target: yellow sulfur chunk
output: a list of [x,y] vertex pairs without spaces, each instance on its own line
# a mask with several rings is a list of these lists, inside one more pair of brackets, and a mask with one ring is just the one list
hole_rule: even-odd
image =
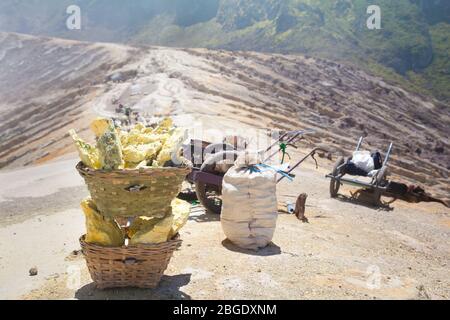
[[148,168],[152,167],[148,165],[149,163],[149,161],[145,160],[135,166],[135,169]]
[[171,118],[164,118],[153,131],[153,133],[159,134],[166,133],[173,129],[173,122]]
[[80,158],[83,164],[92,169],[101,169],[101,163],[99,157],[99,153],[96,148],[80,139],[74,130],[70,130],[69,133],[74,141],[76,145]]
[[143,131],[147,128],[143,125],[145,124],[139,123],[137,123],[133,129],[134,130],[140,132],[145,132]]
[[155,243],[160,243],[165,242],[173,238],[187,222],[189,217],[191,206],[188,202],[178,199],[174,199],[171,204],[172,212],[164,219],[148,217],[142,217],[136,218],[128,230],[128,237],[131,239],[129,244],[148,243],[146,244]]
[[175,129],[171,136],[167,140],[164,144],[156,160],[156,164],[160,166],[164,166],[166,162],[179,158],[179,152],[186,137],[187,131],[182,129]]
[[143,216],[141,217],[135,218],[134,220],[128,229],[128,230],[127,234],[130,239],[145,226],[146,228],[150,228],[154,225],[158,223],[162,219],[151,217],[147,217]]
[[187,223],[190,213],[191,207],[190,203],[187,202],[179,199],[174,199],[171,204],[172,208],[172,213],[174,217],[174,219],[170,234],[169,235],[168,239],[172,239],[180,230]]
[[125,238],[124,234],[114,219],[102,216],[98,211],[96,205],[91,199],[87,199],[80,203],[86,218],[86,226],[87,232],[85,240],[87,244],[88,243],[104,246],[117,247],[124,245]]
[[126,163],[134,163],[138,164],[145,160],[150,160],[154,159],[159,151],[161,150],[162,144],[158,142],[142,145],[129,145],[123,149],[123,157]]
[[151,164],[150,161],[145,160],[139,163],[127,162],[125,162],[125,166],[124,168],[129,170],[140,169],[150,168],[152,167],[148,164]]
[[135,145],[144,144],[148,144],[158,142],[164,143],[167,139],[169,135],[147,134],[146,134],[138,132],[132,130],[131,132],[125,135],[121,135],[121,141],[123,146]]
[[170,215],[162,219],[153,219],[147,220],[142,218],[137,218],[133,224],[137,223],[139,227],[135,228],[132,226],[129,228],[134,230],[130,239],[130,245],[141,244],[157,244],[167,242],[169,235],[171,231],[174,219],[174,215]]
[[141,133],[146,134],[154,134],[154,128],[150,127],[148,127],[144,128],[141,132]]
[[118,133],[114,128],[110,127],[105,133],[98,138],[97,143],[97,149],[99,150],[101,166],[103,170],[118,170],[124,168],[124,163],[121,144]]
[[98,118],[92,122],[90,127],[91,129],[94,133],[97,138],[101,137],[104,134],[112,128],[114,127],[113,123],[111,120],[102,118]]

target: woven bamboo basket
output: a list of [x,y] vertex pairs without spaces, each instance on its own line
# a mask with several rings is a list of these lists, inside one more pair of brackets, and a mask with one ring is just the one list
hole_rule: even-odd
[[191,169],[189,165],[178,167],[152,168],[132,170],[117,170],[113,171],[95,170],[88,168],[81,161],[76,168],[85,181],[90,192],[92,198],[96,204],[98,209],[103,215],[111,217],[128,217],[145,216],[163,218],[170,210],[170,205],[172,200],[178,195],[181,190],[182,183]]
[[175,238],[165,243],[152,245],[138,245],[118,247],[106,247],[85,243],[85,235],[80,238],[81,247],[92,279],[99,289],[127,287],[144,288],[157,288],[163,274],[166,269],[174,251],[180,247],[182,242],[177,234]]

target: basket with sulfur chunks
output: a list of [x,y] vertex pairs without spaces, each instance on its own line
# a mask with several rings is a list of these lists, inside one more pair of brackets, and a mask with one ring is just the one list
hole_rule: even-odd
[[171,211],[165,218],[151,218],[143,216],[132,219],[129,227],[123,228],[112,218],[103,216],[98,210],[96,205],[92,199],[88,198],[82,201],[81,206],[86,218],[86,230],[85,241],[88,243],[106,247],[120,247],[125,246],[127,238],[129,245],[147,244],[158,244],[166,242],[174,238],[185,224],[188,220],[191,206],[188,202],[178,199],[174,199],[171,203]]
[[166,269],[175,250],[180,248],[182,241],[179,234],[180,229],[187,223],[191,207],[189,203],[175,198],[170,204],[170,212],[163,218],[153,218],[144,216],[125,219],[117,219],[103,215],[99,210],[95,202],[88,197],[81,204],[86,220],[86,234],[80,238],[80,243],[90,275],[98,289],[125,287],[155,288],[159,283],[163,274]]
[[112,120],[100,118],[92,121],[91,128],[96,138],[95,146],[85,142],[72,129],[70,133],[80,154],[81,161],[77,166],[78,171],[85,180],[94,202],[101,213],[113,217],[134,217],[145,216],[153,218],[164,218],[170,211],[170,203],[180,192],[182,183],[187,175],[191,170],[191,164],[181,156],[182,144],[187,138],[185,130],[174,127],[172,120],[168,117],[154,127],[147,127],[142,124],[137,124],[129,131],[124,131],[119,127],[115,127]]

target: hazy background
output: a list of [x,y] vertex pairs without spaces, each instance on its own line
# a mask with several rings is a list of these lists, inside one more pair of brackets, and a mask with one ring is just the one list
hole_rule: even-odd
[[[184,47],[201,47],[288,53],[299,53],[352,62],[371,72],[421,93],[430,93],[447,103],[450,98],[450,1],[446,0],[224,0],[137,0],[129,1],[111,0],[1,0],[0,5],[0,31],[5,31],[52,36],[81,40]],[[66,25],[66,8],[73,4],[80,6],[82,15],[82,30],[67,30]],[[380,5],[382,12],[382,30],[367,30],[367,7],[373,4]]]

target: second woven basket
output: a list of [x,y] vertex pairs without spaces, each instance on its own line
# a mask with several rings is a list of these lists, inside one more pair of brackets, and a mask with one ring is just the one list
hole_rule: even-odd
[[170,241],[164,243],[151,245],[140,245],[117,247],[106,247],[85,243],[85,236],[80,238],[80,242],[91,277],[98,289],[126,287],[149,288],[153,288],[157,287],[165,270],[166,270],[174,251],[180,247],[182,242],[178,235]]

